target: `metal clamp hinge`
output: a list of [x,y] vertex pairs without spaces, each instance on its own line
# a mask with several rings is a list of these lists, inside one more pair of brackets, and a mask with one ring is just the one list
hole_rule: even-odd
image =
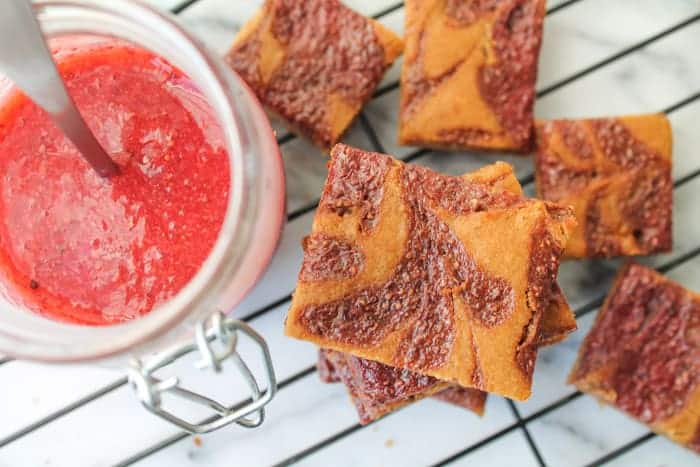
[[[148,359],[137,359],[132,362],[128,374],[130,383],[144,407],[155,414],[191,433],[207,433],[232,423],[251,428],[259,426],[265,419],[264,406],[269,403],[276,393],[277,385],[269,349],[264,339],[246,323],[225,317],[222,312],[217,312],[208,318],[196,324],[194,342],[158,354]],[[216,373],[221,372],[223,362],[228,359],[232,360],[247,384],[250,391],[250,399],[232,407],[227,407],[213,399],[182,387],[179,379],[175,376],[162,380],[154,376],[155,372],[185,355],[197,350],[202,358],[195,365],[203,370],[211,369]],[[201,422],[190,422],[162,407],[162,396],[164,392],[207,407],[215,412],[212,416]],[[264,372],[263,390],[248,366],[237,351],[239,332],[252,339],[259,348],[263,356]],[[215,345],[220,352],[216,353]]]

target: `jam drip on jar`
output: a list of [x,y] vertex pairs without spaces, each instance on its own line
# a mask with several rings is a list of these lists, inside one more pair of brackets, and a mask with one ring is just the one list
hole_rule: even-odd
[[[400,174],[402,193],[408,217],[408,235],[403,255],[393,274],[386,282],[368,287],[338,300],[321,304],[307,305],[299,315],[300,324],[310,332],[338,342],[366,346],[376,345],[390,333],[401,328],[405,329],[394,359],[396,366],[418,370],[437,368],[445,364],[451,351],[455,334],[454,299],[463,300],[470,311],[471,319],[483,326],[492,327],[501,323],[511,315],[514,309],[514,291],[506,280],[491,275],[480,268],[446,223],[439,218],[434,210],[443,209],[453,213],[474,212],[483,208],[483,202],[517,202],[517,197],[490,198],[487,193],[465,180],[433,173],[420,167],[402,166]],[[348,193],[350,205],[354,199],[366,199],[368,195],[350,189]],[[347,159],[334,160],[331,172],[344,170],[337,165],[347,163]],[[463,189],[452,191],[457,183],[464,185]],[[372,191],[373,184],[365,186]]]

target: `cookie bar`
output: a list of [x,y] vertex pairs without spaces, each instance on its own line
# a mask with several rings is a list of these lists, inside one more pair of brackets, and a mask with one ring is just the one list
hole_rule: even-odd
[[[335,382],[339,381],[345,384],[358,413],[360,423],[364,425],[393,411],[412,402],[449,389],[450,385],[434,378],[407,370],[393,367],[369,360],[360,358],[344,353],[325,349],[319,351],[319,360],[318,367],[326,369],[319,373],[324,382]],[[472,391],[484,394],[484,402],[486,394],[474,389],[468,389]],[[455,397],[459,394],[450,394]]]
[[226,58],[227,62],[248,84],[270,112],[284,120],[292,131],[306,136],[321,148],[329,149],[349,126],[380,82],[386,70],[402,51],[403,44],[400,38],[379,23],[363,16],[345,6],[338,0],[267,0],[259,12],[242,28]]
[[497,164],[461,177],[441,175],[419,166],[407,165],[382,154],[368,152],[338,144],[332,151],[328,176],[310,235],[304,242],[304,260],[285,326],[286,335],[310,341],[317,345],[477,389],[521,400],[529,397],[540,322],[544,309],[548,306],[560,256],[575,219],[568,210],[537,200],[530,200],[497,186],[511,182],[512,171],[507,164]]
[[569,258],[641,255],[670,251],[672,246],[672,207],[673,189],[671,169],[672,133],[668,119],[661,114],[612,118],[537,122],[536,182],[538,193],[542,198],[573,207],[579,224],[568,243],[565,253]]
[[[456,386],[412,372],[392,367],[334,351],[320,349],[317,366],[320,378],[323,382],[330,383],[342,381],[347,387],[358,413],[361,424],[365,424],[412,402],[432,395],[436,398],[472,411],[479,415],[483,414],[487,393],[475,389]],[[551,298],[550,305],[541,321],[538,345],[545,345],[560,341],[576,328],[575,317],[557,286],[554,293],[559,295]]]
[[457,386],[451,386],[435,394],[433,397],[444,402],[464,408],[473,412],[480,416],[484,413],[486,401],[488,394],[482,391],[470,388],[464,388]]
[[700,296],[667,279],[653,270],[634,263],[626,266],[619,272],[617,279],[582,346],[569,380],[582,391],[618,408],[647,425],[653,430],[700,453]]
[[549,303],[541,319],[536,340],[539,346],[543,346],[552,345],[562,341],[571,333],[577,329],[576,318],[558,284],[554,282],[549,299]]
[[405,4],[406,18],[405,38],[406,44],[401,80],[401,97],[399,121],[399,140],[401,144],[453,149],[482,149],[528,151],[532,143],[535,88],[545,6],[545,0],[407,0]]

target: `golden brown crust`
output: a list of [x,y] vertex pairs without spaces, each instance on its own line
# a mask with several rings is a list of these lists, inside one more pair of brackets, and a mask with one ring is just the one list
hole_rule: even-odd
[[700,296],[665,278],[653,270],[632,262],[621,269],[607,298],[580,350],[568,381],[580,389],[648,424],[651,429],[698,452],[700,447],[696,445],[696,434],[700,428]]
[[579,224],[568,243],[565,255],[574,258],[642,255],[670,251],[672,244],[672,185],[671,170],[672,136],[669,121],[662,113],[611,119],[559,120],[537,123],[536,181],[538,193],[543,198],[573,207]]
[[527,151],[532,143],[532,111],[545,5],[544,0],[479,0],[468,2],[453,0],[407,0],[406,5],[406,47],[401,79],[401,98],[399,143],[451,149],[474,148],[500,150]]
[[226,58],[228,63],[249,85],[271,113],[282,118],[291,130],[306,136],[323,149],[329,149],[347,129],[380,82],[386,70],[401,53],[403,45],[401,39],[379,23],[364,17],[345,6],[339,0],[267,0],[259,12],[242,28]]
[[[563,246],[574,218],[563,209],[554,216],[548,204],[504,191],[497,193],[483,180],[483,172],[461,177],[443,176],[416,166],[408,166],[386,156],[337,145],[333,152],[328,178],[313,227],[314,235],[320,232],[353,245],[366,260],[355,276],[338,280],[299,281],[286,322],[286,334],[329,348],[472,387],[519,399],[529,397],[534,353],[539,325],[556,270],[558,254]],[[505,177],[493,183],[508,183]]]

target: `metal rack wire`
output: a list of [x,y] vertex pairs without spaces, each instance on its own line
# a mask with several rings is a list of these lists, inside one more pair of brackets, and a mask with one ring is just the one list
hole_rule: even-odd
[[[546,465],[535,440],[528,429],[530,423],[580,398],[583,394],[573,391],[567,395],[526,416],[522,415],[516,405],[509,401],[509,406],[516,421],[480,441],[469,445],[434,464],[438,467],[462,458],[474,451],[492,443],[517,430],[522,432],[533,455],[540,466]],[[537,97],[541,98],[590,74],[644,48],[665,37],[700,20],[700,13],[597,62],[538,91]],[[11,434],[0,440],[0,449],[85,405],[106,395],[127,384],[125,376],[95,391]],[[367,426],[353,424],[295,453],[275,465],[291,465],[361,430],[367,430]],[[117,466],[128,466],[138,462],[189,436],[184,431],[165,438],[141,451],[122,460]],[[589,464],[599,466],[607,463],[653,439],[655,434],[648,432]],[[386,152],[368,117],[363,112],[358,123],[376,152]],[[658,267],[659,271],[666,273],[699,256],[700,250],[699,246]],[[260,317],[286,303],[292,298],[290,293],[247,315],[243,320],[247,322],[253,322]],[[279,382],[278,390],[283,391],[288,386],[315,373],[315,366],[310,366]],[[602,294],[574,310],[578,319],[598,309],[603,299]],[[700,99],[700,87],[699,91],[662,110],[669,115]],[[314,202],[294,210],[288,214],[288,221],[292,221],[314,210],[318,205]],[[428,155],[431,151],[424,149],[417,149],[401,158],[406,161],[416,161]],[[700,174],[700,168],[675,181],[674,188],[680,187],[694,179]],[[373,16],[378,19],[403,8],[403,2],[398,2]],[[548,10],[548,16],[583,0],[569,0],[560,3]],[[199,0],[186,0],[172,9],[173,14],[181,14]],[[397,89],[399,83],[393,83],[383,87],[376,92],[375,99]],[[288,134],[277,140],[282,147],[295,139],[294,135]],[[533,183],[534,175],[520,176],[520,181],[525,187]],[[0,358],[0,365],[11,360]]]

